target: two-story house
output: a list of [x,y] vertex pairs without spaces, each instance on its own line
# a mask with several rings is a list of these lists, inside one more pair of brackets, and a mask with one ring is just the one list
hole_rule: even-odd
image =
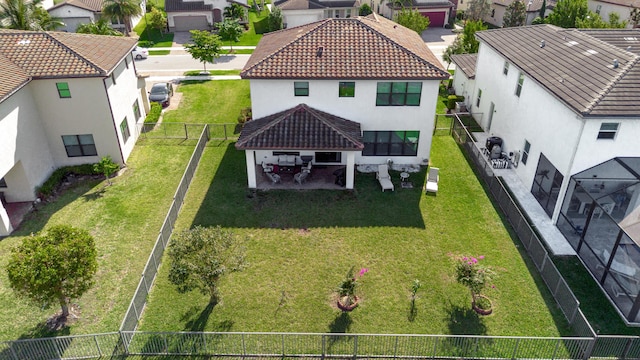
[[[104,4],[104,0],[65,0],[47,9],[50,15],[63,20],[64,26],[59,29],[60,31],[75,32],[79,25],[98,21],[103,17],[102,10]],[[109,20],[113,28],[124,32],[125,25],[118,20]],[[136,26],[142,18],[142,16],[131,17],[131,24],[132,28]],[[143,15],[146,11],[146,0],[141,0],[140,5]]]
[[248,8],[247,0],[199,0],[195,1],[191,0],[165,0],[165,10],[167,14],[168,27],[170,31],[211,30],[216,23],[224,21],[224,9],[235,3],[240,5],[245,8]]
[[636,12],[640,11],[640,0],[588,0],[588,9],[598,14],[606,21],[608,21],[610,14],[615,13],[620,16],[620,21],[627,21],[627,28],[632,28],[640,26],[640,24],[633,21],[631,17],[632,12]]
[[[485,132],[475,137],[499,136],[502,153],[511,160],[511,170],[547,214],[549,221],[557,226],[627,322],[640,323],[640,228],[640,185],[640,93],[640,30],[613,29],[601,30],[562,29],[551,25],[539,25],[484,31],[476,34],[481,45],[478,54],[452,57],[461,70],[455,73],[454,87],[457,93],[465,96],[467,106]],[[479,146],[493,147],[492,140]]]
[[327,18],[348,18],[358,16],[358,12],[360,5],[360,0],[278,0],[273,4],[281,10],[283,17],[285,28],[298,26],[307,24]]
[[417,33],[375,14],[364,17],[329,19],[268,34],[264,36],[241,73],[241,77],[250,80],[253,120],[246,124],[236,145],[239,150],[245,150],[249,188],[256,188],[256,167],[263,162],[275,162],[278,154],[285,152],[299,156],[310,156],[314,165],[342,164],[346,166],[346,188],[353,188],[355,164],[383,164],[390,161],[398,165],[428,165],[439,83],[450,76]]
[[57,32],[36,32],[9,30],[0,30],[0,199],[0,235],[8,235],[12,230],[4,203],[33,201],[36,196],[34,189],[45,181],[56,168],[63,166],[98,162],[102,156],[111,156],[116,163],[124,164],[135,144],[137,135],[136,126],[145,116],[146,95],[143,82],[138,79],[130,50],[136,46],[136,39]]

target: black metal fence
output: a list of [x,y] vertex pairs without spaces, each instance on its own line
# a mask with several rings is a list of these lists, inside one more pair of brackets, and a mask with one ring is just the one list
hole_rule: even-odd
[[156,242],[146,264],[136,290],[120,327],[120,331],[131,331],[135,330],[142,314],[148,296],[156,276],[165,249],[168,243],[185,196],[195,172],[207,142],[209,132],[208,127],[206,124],[201,131],[199,139],[175,193],[174,198],[161,228]]
[[226,124],[202,124],[180,123],[163,122],[159,123],[139,123],[136,129],[140,137],[144,139],[197,139],[206,127],[209,140],[233,140],[238,138],[240,129],[239,124],[224,123]]

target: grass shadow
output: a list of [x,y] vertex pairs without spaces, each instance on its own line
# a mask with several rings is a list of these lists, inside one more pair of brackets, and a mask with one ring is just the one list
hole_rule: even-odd
[[348,312],[341,312],[341,314],[334,319],[329,325],[329,333],[346,333],[349,329],[353,322]]
[[103,197],[106,191],[107,186],[110,186],[106,184],[98,190],[95,191],[91,191],[81,196],[84,200],[88,201],[92,201],[100,199]]
[[[422,186],[418,186],[412,189],[402,189],[398,186],[396,192],[381,192],[374,173],[356,173],[355,190],[351,191],[339,190],[286,190],[252,191],[247,188],[247,172],[244,152],[236,150],[233,143],[227,143],[226,148],[191,225],[249,228],[276,228],[351,227],[407,227],[424,229],[425,225],[420,206]],[[411,174],[412,182],[423,185],[426,173],[424,169],[420,172]],[[391,172],[392,178],[399,181],[398,172]]]
[[194,318],[197,312],[197,307],[192,307],[185,313],[181,319],[182,321],[186,321],[184,330],[186,331],[199,332],[203,331],[213,310],[217,303],[213,302],[209,302],[205,308],[200,312],[198,316]]
[[[0,359],[26,359],[41,358],[52,359],[59,358],[65,351],[72,342],[66,341],[59,341],[48,343],[47,339],[40,342],[21,341],[11,342],[0,352]],[[19,336],[16,340],[35,339],[39,339],[70,335],[70,330],[69,326],[65,326],[61,329],[57,331],[53,331],[49,329],[45,321],[39,323],[25,333]]]
[[418,311],[418,310],[415,303],[415,299],[412,299],[408,310],[408,321],[412,322],[416,319]]
[[446,318],[450,334],[463,335],[487,335],[487,328],[480,316],[473,310],[469,303],[469,307],[463,307],[450,303],[446,310],[448,317]]

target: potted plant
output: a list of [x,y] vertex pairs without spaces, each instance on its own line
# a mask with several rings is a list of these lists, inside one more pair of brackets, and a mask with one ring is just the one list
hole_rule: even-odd
[[496,273],[492,267],[484,265],[480,263],[484,258],[484,256],[475,257],[469,256],[454,256],[456,277],[457,282],[465,286],[470,290],[472,298],[472,306],[473,310],[482,315],[488,315],[492,313],[492,304],[489,298],[481,293],[495,277]]
[[359,272],[357,278],[354,274],[355,266],[352,266],[347,273],[344,279],[340,284],[337,289],[338,296],[337,303],[337,307],[344,312],[351,311],[357,307],[359,299],[356,294],[356,290],[359,286],[358,279],[362,278],[362,276],[368,272],[368,268],[362,268]]

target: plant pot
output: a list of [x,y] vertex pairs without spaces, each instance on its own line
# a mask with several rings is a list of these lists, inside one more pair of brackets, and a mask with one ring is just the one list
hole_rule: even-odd
[[343,300],[346,300],[347,296],[343,297],[342,297],[337,300],[337,307],[344,312],[349,312],[355,309],[359,304],[359,298],[355,295],[352,303],[348,304],[349,305],[343,303]]
[[[475,295],[472,302],[472,307],[475,312],[481,315],[487,315],[491,314],[493,310],[492,308],[492,304],[489,298],[483,295]],[[488,306],[485,305],[488,304]]]

